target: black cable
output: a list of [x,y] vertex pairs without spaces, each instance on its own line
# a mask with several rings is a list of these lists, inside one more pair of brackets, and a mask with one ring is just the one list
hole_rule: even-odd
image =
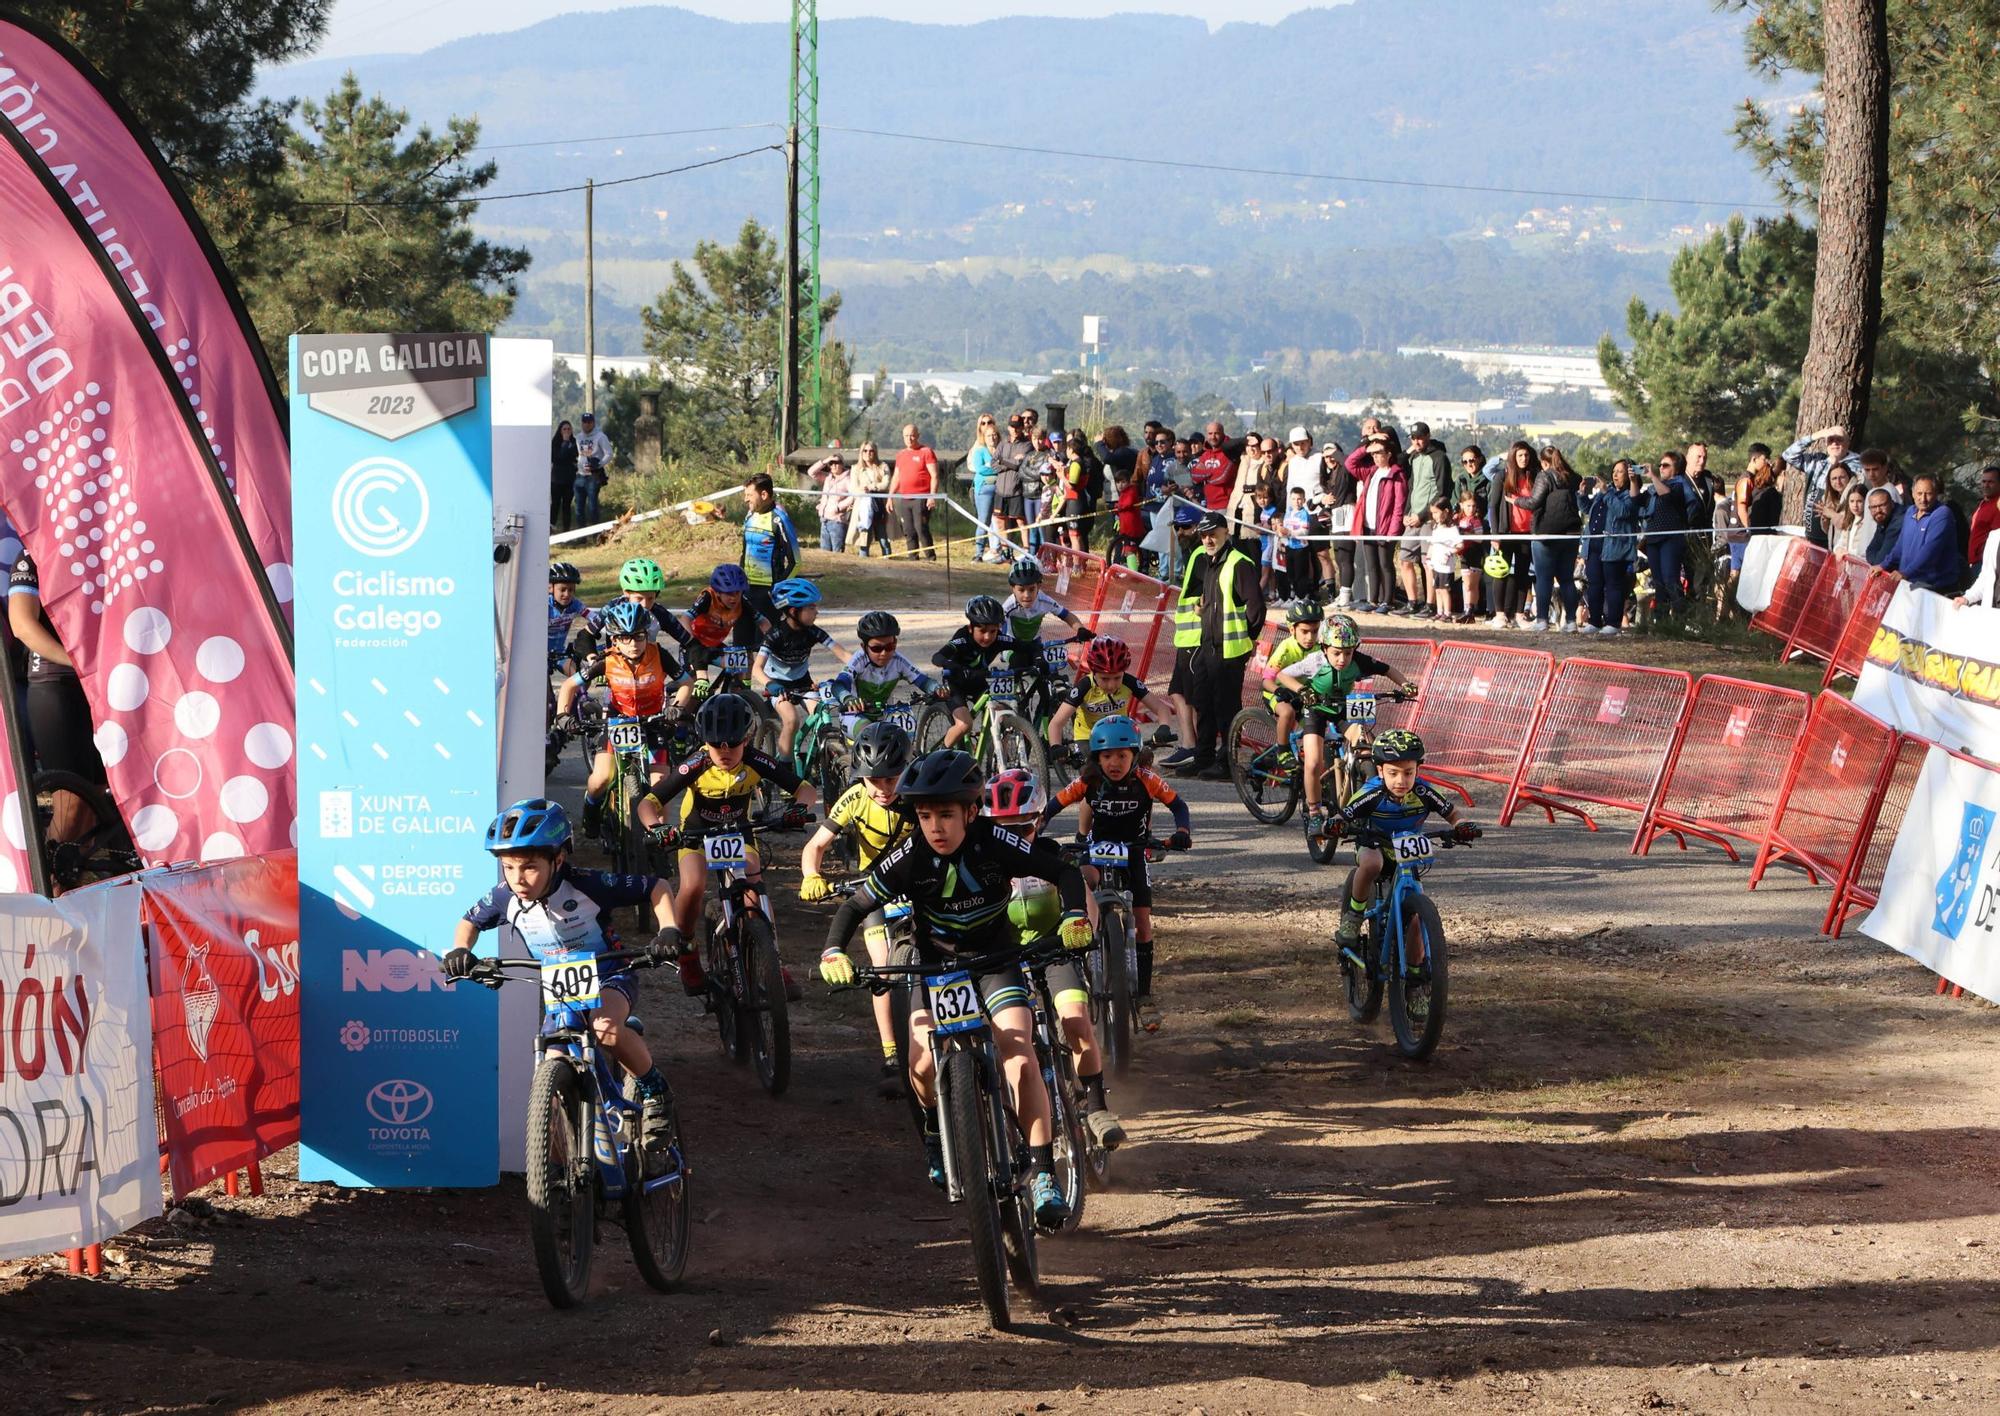
[[[557,188],[490,195],[478,194],[459,197],[434,197],[414,200],[356,199],[345,201],[308,201],[294,204],[302,207],[325,208],[368,207],[421,207],[449,203],[477,204],[579,192],[589,184],[581,183]],[[783,144],[768,144],[727,155],[672,168],[593,183],[597,190],[678,174],[722,164],[764,152],[783,152]]]
[[743,124],[635,133],[602,135],[501,144],[484,144],[471,148],[467,152],[503,151],[552,146],[563,146],[610,141],[624,141],[655,138],[710,134],[764,128],[783,128],[783,124],[772,122],[754,122]]

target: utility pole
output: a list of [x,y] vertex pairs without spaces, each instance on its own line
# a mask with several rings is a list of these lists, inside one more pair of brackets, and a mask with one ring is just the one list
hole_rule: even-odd
[[798,129],[795,122],[787,129],[787,222],[784,271],[782,350],[783,354],[782,395],[780,415],[780,456],[786,456],[797,448],[800,404],[799,296],[799,244],[798,221],[799,199]]
[[[788,176],[786,276],[787,302],[786,348],[785,451],[792,451],[803,432],[815,447],[823,445],[822,411],[824,404],[820,268],[818,75],[817,62],[817,0],[793,0],[787,150]],[[806,404],[803,430],[800,418],[802,393]],[[802,373],[801,359],[809,363],[809,373]]]
[[584,189],[585,272],[586,296],[584,317],[585,369],[584,407],[586,412],[595,413],[595,393],[594,286],[594,178],[587,178]]

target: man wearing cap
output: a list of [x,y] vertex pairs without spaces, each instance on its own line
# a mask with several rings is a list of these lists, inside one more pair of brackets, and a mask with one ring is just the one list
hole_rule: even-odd
[[1434,593],[1426,583],[1425,555],[1431,504],[1448,496],[1452,472],[1449,455],[1443,446],[1432,440],[1428,424],[1420,421],[1411,424],[1406,456],[1411,478],[1406,512],[1403,518],[1404,533],[1399,543],[1398,574],[1408,601],[1407,612],[1416,617],[1432,617]]
[[1318,494],[1324,461],[1314,449],[1311,434],[1302,426],[1295,426],[1289,431],[1287,454],[1283,470],[1285,486],[1282,500],[1288,502],[1291,490],[1302,490],[1309,504]]
[[1186,696],[1194,711],[1195,743],[1188,769],[1205,780],[1228,780],[1229,766],[1218,757],[1218,745],[1229,722],[1241,706],[1243,678],[1266,618],[1258,565],[1231,540],[1229,520],[1219,511],[1208,511],[1199,524],[1201,550],[1191,557],[1183,576],[1175,623],[1178,679],[1181,649],[1188,649]]
[[579,526],[594,525],[599,518],[599,499],[602,488],[608,481],[608,471],[614,453],[607,437],[598,427],[596,415],[586,411],[580,418],[581,429],[576,440],[577,451],[576,512]]
[[[1864,472],[1858,455],[1850,451],[1847,433],[1841,425],[1829,426],[1803,436],[1785,448],[1781,456],[1785,463],[1800,470],[1806,476],[1808,489],[1816,491],[1824,488],[1830,466],[1837,461],[1846,464],[1858,479]],[[1823,444],[1824,451],[1811,451],[1815,442]]]

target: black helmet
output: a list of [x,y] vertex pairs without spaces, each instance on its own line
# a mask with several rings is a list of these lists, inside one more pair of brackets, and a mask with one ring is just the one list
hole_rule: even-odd
[[1301,599],[1294,604],[1287,610],[1286,621],[1288,626],[1304,623],[1321,624],[1326,616],[1323,607],[1318,603],[1309,599]]
[[876,610],[863,614],[857,624],[857,636],[863,641],[900,638],[900,625],[895,616],[885,611]]
[[898,791],[903,803],[912,804],[921,801],[958,801],[975,806],[981,799],[985,783],[985,774],[971,754],[955,749],[939,749],[918,758],[909,765],[898,784]]
[[580,583],[581,573],[575,565],[567,562],[557,561],[549,565],[549,583],[576,585]]
[[1425,751],[1423,742],[1417,734],[1406,729],[1392,728],[1377,734],[1372,744],[1373,757],[1377,763],[1410,763],[1421,764],[1424,760]]
[[853,766],[855,775],[865,777],[899,776],[910,763],[913,744],[909,733],[899,725],[886,721],[876,721],[868,724],[857,733],[853,742]]
[[1007,578],[1009,586],[1037,585],[1043,582],[1044,574],[1039,562],[1033,557],[1024,556],[1014,561]]
[[728,746],[747,741],[753,727],[752,711],[742,698],[732,693],[714,695],[702,704],[697,716],[697,728],[704,744]]
[[965,608],[965,616],[968,624],[974,626],[1000,626],[1005,620],[1005,609],[998,599],[989,595],[978,595],[967,601]]

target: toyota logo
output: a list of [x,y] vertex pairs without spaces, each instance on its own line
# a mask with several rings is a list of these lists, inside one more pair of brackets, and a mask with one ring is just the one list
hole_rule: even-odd
[[433,1108],[433,1096],[428,1088],[417,1082],[404,1079],[389,1079],[377,1084],[367,1093],[366,1106],[369,1114],[384,1125],[403,1126],[415,1125],[427,1118]]
[[331,511],[335,530],[352,549],[372,557],[386,557],[406,551],[418,541],[427,526],[430,508],[426,486],[414,470],[396,459],[373,455],[351,466],[338,480],[332,496]]

